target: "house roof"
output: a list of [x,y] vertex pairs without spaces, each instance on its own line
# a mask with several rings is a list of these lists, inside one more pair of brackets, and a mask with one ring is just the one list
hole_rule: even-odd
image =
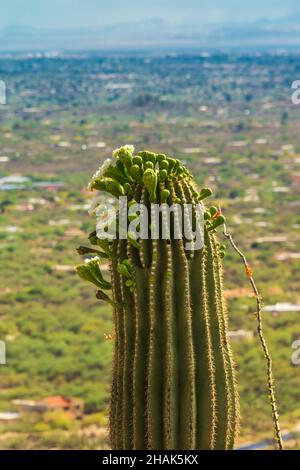
[[49,396],[51,397],[47,397],[42,400],[46,405],[53,407],[65,407],[70,406],[70,405],[73,400],[65,397],[59,396]]

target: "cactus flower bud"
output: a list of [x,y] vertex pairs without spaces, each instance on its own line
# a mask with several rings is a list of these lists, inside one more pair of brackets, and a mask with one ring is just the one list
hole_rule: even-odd
[[157,174],[154,170],[148,169],[144,172],[143,179],[143,181],[149,193],[150,202],[155,204],[156,200],[156,191],[158,179],[157,178]]

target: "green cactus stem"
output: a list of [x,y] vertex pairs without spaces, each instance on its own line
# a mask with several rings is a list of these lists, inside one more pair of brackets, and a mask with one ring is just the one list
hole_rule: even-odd
[[[194,250],[185,250],[185,240],[174,238],[175,229],[181,222],[174,211],[171,220],[170,239],[134,237],[131,233],[125,240],[117,235],[115,240],[99,240],[95,231],[89,236],[90,241],[109,257],[111,281],[107,281],[101,274],[101,254],[83,266],[77,268],[79,275],[101,289],[98,298],[112,302],[114,313],[115,342],[109,420],[111,449],[233,449],[239,421],[239,402],[235,379],[235,371],[228,338],[227,311],[223,296],[222,275],[222,259],[225,254],[225,246],[218,243],[216,236],[216,229],[224,224],[225,218],[216,208],[206,209],[202,201],[213,194],[209,188],[198,190],[191,174],[180,161],[162,154],[150,152],[140,152],[134,156],[133,146],[124,146],[114,152],[115,163],[108,163],[94,175],[89,187],[118,197],[127,194],[129,204],[141,203],[148,209],[149,233],[154,230],[153,203],[168,205],[189,203],[194,207],[200,203],[205,213],[204,246]],[[167,222],[167,212],[162,210],[159,229],[159,235]],[[102,291],[111,289],[111,299]],[[128,219],[128,224],[136,218],[135,214]],[[86,248],[81,248],[80,253],[87,253]]]

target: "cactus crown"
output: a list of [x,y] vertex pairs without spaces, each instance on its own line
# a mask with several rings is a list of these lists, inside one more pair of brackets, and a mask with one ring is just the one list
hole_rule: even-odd
[[[107,193],[114,197],[126,196],[129,201],[129,205],[133,204],[138,199],[148,205],[149,203],[174,204],[190,203],[194,204],[199,203],[213,194],[210,188],[203,188],[199,193],[196,187],[193,177],[187,168],[177,159],[165,155],[147,151],[141,151],[134,155],[134,147],[131,145],[126,145],[112,152],[116,160],[107,159],[94,175],[89,183],[88,187],[91,191],[96,190]],[[217,208],[211,207],[205,214],[206,223],[208,230],[214,230],[220,225],[224,224],[225,219]]]
[[[222,293],[222,273],[221,264],[226,248],[217,241],[215,234],[217,227],[224,224],[224,218],[217,207],[205,208],[202,201],[213,193],[208,187],[199,191],[189,170],[178,160],[162,154],[145,151],[134,154],[134,148],[128,145],[113,151],[114,161],[107,159],[89,183],[89,188],[107,193],[114,198],[127,197],[128,208],[123,215],[121,208],[115,218],[104,215],[97,225],[99,229],[115,223],[117,236],[113,239],[97,230],[90,234],[89,239],[94,248],[80,247],[79,254],[93,253],[94,258],[76,269],[79,275],[97,286],[99,299],[109,301],[114,308],[115,345],[110,410],[110,440],[112,449],[232,449],[238,426],[238,396],[236,390],[234,368],[227,336],[227,315]],[[159,222],[155,222],[153,208],[156,203],[166,207],[187,204],[192,205],[191,234],[197,226],[196,208],[199,204],[203,210],[203,245],[193,250],[194,239],[185,234],[185,239],[176,238],[175,232],[182,223],[175,210],[171,215],[169,236],[163,237],[162,232],[168,224],[166,210],[161,211]],[[101,274],[101,258],[108,259],[110,264],[110,281]],[[124,215],[127,224],[133,223],[138,230],[121,234],[121,220]],[[146,210],[149,227],[143,235],[141,223]],[[101,216],[95,203],[91,211]],[[157,236],[153,238],[147,236],[156,229]],[[103,291],[111,289],[111,298]]]

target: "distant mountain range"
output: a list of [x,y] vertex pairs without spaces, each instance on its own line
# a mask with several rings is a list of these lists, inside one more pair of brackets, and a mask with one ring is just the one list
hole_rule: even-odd
[[287,47],[300,46],[300,11],[294,15],[278,20],[262,19],[252,23],[201,24],[201,22],[188,24],[172,24],[159,19],[151,19],[137,23],[120,23],[92,29],[79,28],[75,29],[47,29],[37,28],[21,25],[12,25],[0,30],[0,51],[10,51],[31,50],[38,51],[53,50],[62,51],[95,49],[96,50],[156,48],[177,48],[200,47],[210,48],[235,47],[241,48],[246,47]]

